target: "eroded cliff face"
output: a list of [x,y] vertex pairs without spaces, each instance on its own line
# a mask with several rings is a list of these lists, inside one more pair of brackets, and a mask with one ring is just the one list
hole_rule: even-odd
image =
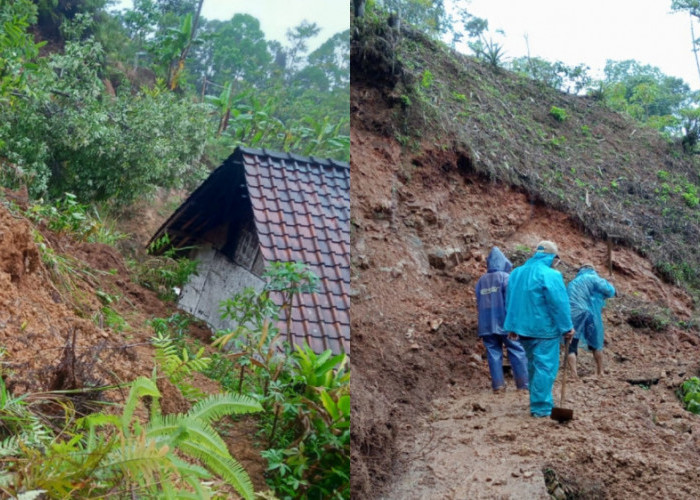
[[[570,216],[542,204],[525,193],[480,175],[470,168],[469,154],[455,149],[450,143],[425,142],[415,149],[402,148],[391,134],[392,105],[381,91],[358,83],[353,86],[351,103],[352,327],[353,351],[352,474],[353,492],[366,499],[383,490],[389,498],[418,498],[422,495],[444,498],[514,498],[547,496],[544,469],[548,470],[550,493],[559,485],[565,491],[621,497],[634,494],[681,498],[689,494],[687,485],[700,480],[700,425],[697,418],[684,411],[673,392],[684,378],[698,373],[698,337],[696,331],[680,329],[678,321],[692,318],[693,300],[682,290],[661,281],[648,260],[626,247],[594,239]],[[559,245],[565,282],[573,278],[577,266],[590,261],[620,292],[604,311],[608,373],[603,380],[594,379],[592,357],[587,350],[580,354],[581,381],[571,386],[568,406],[575,409],[575,420],[567,425],[530,420],[526,399],[509,392],[503,398],[491,394],[485,353],[476,333],[474,285],[485,269],[485,257],[495,244],[517,265],[527,259],[539,240],[551,239]],[[660,314],[672,319],[666,325],[646,321]]]

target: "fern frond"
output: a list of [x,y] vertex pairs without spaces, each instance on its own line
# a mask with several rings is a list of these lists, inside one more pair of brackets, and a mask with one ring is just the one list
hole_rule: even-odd
[[[15,456],[22,453],[22,445],[32,447],[48,443],[53,438],[45,426],[38,417],[25,410],[26,415],[14,418],[18,433],[6,438],[0,442],[0,457]],[[6,421],[8,419],[1,419]]]
[[24,433],[27,437],[26,441],[30,444],[34,445],[46,443],[52,439],[53,437],[39,417],[32,413],[29,413],[27,421],[28,425],[25,427],[25,431]]
[[179,473],[182,476],[186,478],[190,477],[196,479],[196,481],[211,479],[212,475],[208,470],[200,466],[181,459],[172,453],[170,459],[172,463]]
[[0,474],[0,488],[6,488],[15,483],[17,478],[17,474],[5,471],[1,471]]
[[189,442],[194,443],[198,443],[213,452],[222,456],[225,456],[229,454],[226,444],[217,432],[207,422],[182,415],[167,415],[151,422],[147,429],[146,434],[148,438],[170,437],[184,430],[185,436],[177,441],[177,447],[181,448],[183,443]]
[[188,384],[185,384],[181,382],[179,386],[178,386],[183,396],[190,402],[199,401],[206,397],[208,395],[204,391]]
[[109,475],[119,475],[135,480],[140,483],[152,483],[155,477],[163,478],[168,473],[175,469],[168,455],[171,449],[168,445],[160,445],[155,441],[143,435],[133,438],[124,438],[119,446],[115,446],[98,469]]
[[221,393],[212,395],[196,404],[188,411],[187,416],[200,419],[206,422],[216,421],[226,415],[252,413],[262,411],[262,407],[259,402],[248,396],[244,395],[229,393]]
[[0,441],[0,457],[15,456],[19,454],[21,449],[19,445],[20,437],[19,435],[14,435]]
[[155,398],[159,398],[160,394],[155,383],[151,379],[141,376],[132,383],[130,391],[124,407],[124,411],[122,417],[122,431],[127,432],[128,428],[139,398],[145,396],[150,396]]
[[229,455],[223,456],[212,452],[212,450],[198,443],[187,442],[183,442],[180,447],[182,451],[195,458],[202,461],[211,470],[220,476],[227,482],[234,487],[239,494],[246,500],[252,500],[254,497],[254,489],[250,478],[242,465]]

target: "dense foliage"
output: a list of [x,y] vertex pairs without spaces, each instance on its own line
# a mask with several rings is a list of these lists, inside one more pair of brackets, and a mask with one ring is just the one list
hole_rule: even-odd
[[700,414],[700,378],[696,377],[692,377],[683,382],[679,391],[679,395],[686,409],[695,414]]
[[[308,51],[309,39],[320,31],[317,25],[305,23],[289,31],[289,46],[266,40],[255,17],[236,13],[230,21],[210,21],[198,18],[197,2],[136,1],[133,9],[114,14],[104,10],[106,1],[54,3],[23,0],[0,3],[0,150],[0,184],[14,189],[26,184],[32,197],[57,197],[70,190],[81,202],[102,201],[121,207],[149,194],[155,186],[192,189],[238,145],[292,151],[300,154],[349,159],[349,102],[348,32],[335,34],[314,51]],[[42,43],[35,43],[28,30],[38,31]],[[49,42],[53,50],[40,55],[40,47]]]
[[[123,333],[138,327],[119,311],[127,299],[118,292],[96,288],[101,273],[66,253],[56,238],[112,244],[122,238],[100,214],[113,214],[147,197],[158,187],[192,189],[238,145],[349,160],[349,31],[334,34],[314,49],[311,44],[321,27],[307,22],[290,28],[285,42],[267,40],[256,18],[238,13],[225,22],[200,18],[201,0],[134,0],[133,8],[120,12],[108,11],[109,0],[19,0],[0,3],[0,186],[27,193],[31,199],[14,206],[0,189],[3,203],[34,223],[34,237],[43,266],[55,289],[55,299],[100,327]],[[279,309],[265,295],[252,294],[233,299],[227,313],[233,322],[245,322],[247,311],[258,311],[249,329],[226,332],[228,349],[211,358],[185,338],[188,320],[180,315],[152,319],[142,326],[153,329],[155,364],[152,377],[124,382],[126,401],[108,411],[84,413],[71,406],[71,395],[88,399],[104,388],[76,389],[70,396],[49,394],[12,396],[0,376],[0,452],[4,464],[0,479],[0,490],[6,497],[225,498],[234,490],[245,499],[254,497],[252,483],[221,437],[217,421],[231,415],[256,412],[270,466],[270,483],[281,497],[349,498],[349,377],[344,356],[317,355],[305,348],[293,353],[274,326]],[[136,280],[170,301],[198,264],[168,252],[162,258],[135,258],[128,263]],[[313,276],[294,266],[272,269],[273,289],[289,298],[313,290]],[[161,392],[155,382],[167,378],[193,406],[186,414],[162,415],[159,403]],[[190,383],[195,372],[205,372],[236,393],[207,395]],[[61,409],[59,417],[45,415],[46,405]]]
[[350,446],[350,375],[345,354],[333,355],[330,350],[317,355],[307,346],[291,346],[285,339],[287,334],[276,327],[281,309],[270,300],[269,293],[274,291],[284,296],[282,308],[291,308],[297,294],[313,292],[319,279],[303,265],[296,263],[277,263],[267,269],[267,288],[259,294],[250,289],[222,302],[222,316],[234,322],[235,328],[220,332],[214,344],[222,347],[224,353],[216,356],[206,372],[209,376],[219,379],[227,390],[251,394],[260,402],[265,411],[261,414],[261,438],[266,445],[263,455],[268,461],[268,482],[281,498],[349,498]]

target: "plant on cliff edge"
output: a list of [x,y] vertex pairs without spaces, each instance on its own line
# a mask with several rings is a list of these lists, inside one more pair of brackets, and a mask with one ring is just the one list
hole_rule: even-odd
[[695,414],[700,414],[700,378],[696,377],[692,377],[683,383],[679,391],[679,395],[684,404],[685,408],[689,411]]

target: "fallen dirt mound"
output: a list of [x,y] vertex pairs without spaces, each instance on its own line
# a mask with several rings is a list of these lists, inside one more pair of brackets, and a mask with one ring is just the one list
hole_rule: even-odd
[[[698,418],[684,411],[673,392],[683,378],[698,373],[697,331],[679,329],[679,320],[690,321],[694,313],[692,299],[682,290],[661,281],[648,261],[628,248],[588,237],[571,217],[544,206],[522,193],[471,172],[467,160],[437,144],[423,144],[420,152],[405,152],[394,139],[383,136],[381,122],[388,114],[375,90],[354,86],[353,91],[352,158],[352,313],[353,349],[352,490],[360,498],[373,498],[382,489],[388,498],[534,498],[547,496],[545,471],[551,488],[588,498],[639,496],[688,498],[688,485],[698,481]],[[491,394],[487,365],[476,332],[474,285],[485,269],[485,258],[493,244],[499,246],[517,266],[530,256],[538,240],[551,239],[558,243],[566,282],[573,278],[576,267],[590,261],[619,291],[604,313],[608,344],[606,352],[610,372],[603,381],[588,379],[571,387],[570,405],[575,409],[575,420],[566,426],[529,418],[526,399],[510,393],[501,399]],[[637,330],[630,326],[637,318],[661,318],[656,329],[641,320]],[[581,374],[590,375],[590,352],[581,354]]]
[[[65,235],[55,234],[42,227],[36,228],[25,218],[10,211],[0,202],[0,345],[5,351],[2,374],[8,388],[14,395],[51,390],[86,388],[129,383],[139,376],[151,376],[154,365],[154,351],[150,341],[153,331],[147,321],[157,317],[166,318],[175,312],[174,306],[161,301],[155,293],[132,282],[123,258],[115,248],[104,244],[78,242]],[[257,491],[266,490],[264,475],[266,464],[254,442],[255,419],[245,418],[235,424],[228,418],[224,424],[228,429],[223,436],[232,452],[249,474]],[[167,378],[160,377],[157,384],[162,394],[161,408],[164,414],[186,412],[191,405]],[[129,388],[75,395],[73,402],[78,412],[98,411],[90,397],[123,403]],[[221,393],[219,384],[198,373],[187,382],[207,394]],[[208,342],[211,333],[198,321],[191,328],[193,336]],[[106,307],[124,320],[112,325]]]
[[[122,258],[110,247],[98,244],[74,243],[67,238],[54,235],[42,240],[49,263],[42,262],[31,223],[9,212],[3,205],[0,209],[0,317],[0,344],[7,350],[8,385],[15,393],[68,388],[67,384],[76,386],[122,383],[140,375],[149,375],[153,365],[152,350],[147,344],[151,333],[144,323],[147,318],[132,304],[115,305],[133,324],[122,332],[100,325],[102,304],[95,292],[99,290],[116,298],[126,296],[131,285]],[[67,346],[77,358],[81,373],[71,375],[83,380],[60,381],[56,379]],[[142,295],[148,298],[161,315],[167,315],[167,309],[149,290],[141,290]]]

